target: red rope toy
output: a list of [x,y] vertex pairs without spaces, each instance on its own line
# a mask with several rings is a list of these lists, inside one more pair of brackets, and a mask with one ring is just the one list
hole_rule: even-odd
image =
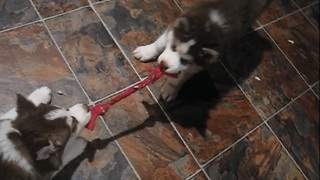
[[94,128],[95,122],[97,118],[97,116],[104,114],[109,108],[112,105],[126,97],[143,88],[148,85],[148,84],[153,83],[158,80],[161,76],[165,74],[171,77],[177,78],[176,77],[178,76],[174,74],[165,73],[160,66],[155,67],[157,68],[153,68],[147,67],[146,69],[151,72],[145,79],[141,81],[136,85],[126,90],[119,94],[114,98],[109,100],[105,103],[94,106],[90,109],[91,113],[91,118],[89,122],[86,127],[88,128],[86,129],[93,130]]

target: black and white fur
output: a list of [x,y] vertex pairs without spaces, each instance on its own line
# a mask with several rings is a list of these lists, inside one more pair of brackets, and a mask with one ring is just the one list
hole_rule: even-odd
[[265,7],[269,4],[270,0],[208,0],[197,4],[189,9],[176,20],[172,27],[168,28],[156,41],[148,45],[136,48],[133,53],[134,57],[144,62],[159,56],[157,60],[160,65],[169,73],[180,73],[177,79],[169,78],[163,86],[161,90],[161,95],[164,100],[169,101],[173,100],[178,94],[178,92],[184,82],[194,74],[202,70],[210,64],[216,62],[219,57],[228,52],[228,49],[232,44],[236,40],[244,34],[249,29],[251,25]]
[[12,109],[0,117],[0,179],[27,179],[34,180],[50,179],[60,169],[70,161],[82,153],[87,144],[86,140],[78,136],[79,133],[90,120],[91,115],[87,106],[82,104],[77,104],[67,109],[62,108],[48,104],[51,100],[51,90],[46,87],[38,88],[26,98],[21,95],[17,94],[17,107]]

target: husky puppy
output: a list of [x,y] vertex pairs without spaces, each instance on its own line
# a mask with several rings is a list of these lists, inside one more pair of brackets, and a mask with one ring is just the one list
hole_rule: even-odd
[[91,115],[87,106],[82,104],[77,104],[67,109],[47,104],[51,101],[51,93],[50,89],[46,87],[37,89],[26,98],[21,95],[17,94],[17,107],[11,110],[0,117],[0,176],[2,180],[10,179],[36,180],[49,179],[60,169],[70,161],[82,153],[87,143],[87,141],[77,135],[90,120]]
[[134,57],[144,62],[154,58],[158,56],[158,62],[167,73],[179,73],[178,79],[170,78],[166,81],[161,90],[161,95],[164,100],[169,101],[175,99],[183,83],[194,74],[202,70],[210,64],[216,62],[218,58],[227,52],[232,43],[244,34],[259,15],[264,8],[269,4],[271,0],[209,0],[200,2],[188,10],[176,19],[172,27],[168,28],[156,41],[150,44],[136,48],[133,53]]

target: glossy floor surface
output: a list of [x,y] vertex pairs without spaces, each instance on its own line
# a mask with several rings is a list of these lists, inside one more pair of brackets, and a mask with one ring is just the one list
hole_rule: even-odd
[[[233,47],[232,53],[211,68],[209,72],[197,74],[184,85],[177,100],[168,104],[159,100],[159,94],[164,78],[152,85],[128,97],[110,108],[106,114],[97,121],[94,131],[85,130],[82,135],[91,142],[84,153],[65,167],[56,179],[121,179],[125,180],[136,179],[287,179],[319,179],[319,0],[275,0],[253,26],[255,30],[239,40]],[[140,63],[132,57],[133,48],[152,42],[184,10],[194,4],[195,0],[35,0],[0,0],[0,115],[15,105],[16,93],[26,95],[41,86],[49,86],[53,92],[53,104],[66,107],[78,102],[93,104],[101,103],[136,83],[147,75],[146,66],[155,64]]]

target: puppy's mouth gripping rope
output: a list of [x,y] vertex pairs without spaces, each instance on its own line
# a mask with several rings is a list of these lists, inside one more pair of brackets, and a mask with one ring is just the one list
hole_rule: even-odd
[[148,84],[153,83],[158,80],[161,76],[165,74],[171,77],[177,78],[176,77],[178,76],[175,74],[165,73],[159,65],[155,68],[147,67],[146,69],[151,73],[143,80],[134,86],[122,92],[115,97],[102,104],[100,104],[93,106],[90,110],[91,114],[91,118],[89,122],[86,127],[88,128],[86,129],[93,130],[94,128],[95,122],[98,116],[106,113],[106,112],[109,108],[109,107],[123,99],[141,89],[148,85]]

